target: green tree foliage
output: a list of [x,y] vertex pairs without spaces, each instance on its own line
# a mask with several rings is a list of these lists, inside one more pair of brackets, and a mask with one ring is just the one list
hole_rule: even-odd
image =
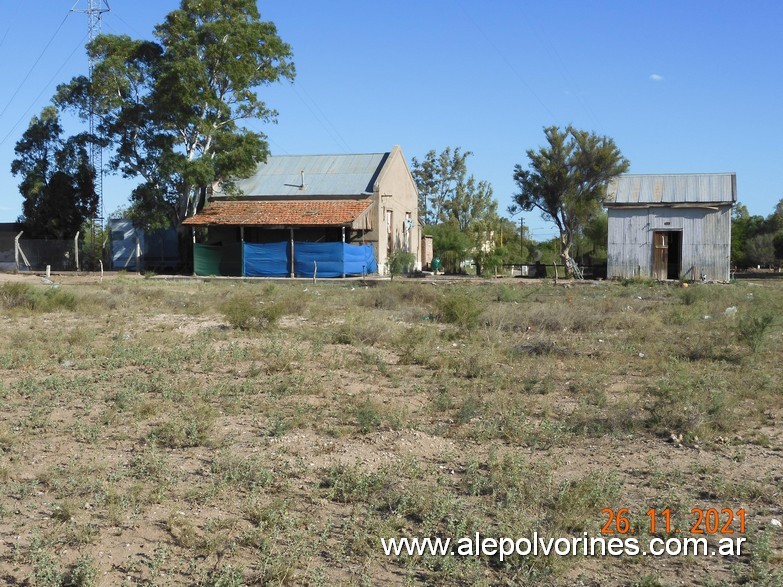
[[85,119],[93,111],[101,118],[95,139],[114,148],[109,167],[127,177],[142,178],[142,182],[132,195],[132,205],[141,224],[156,226],[165,218],[176,226],[203,205],[209,186],[221,180],[229,190],[231,178],[248,176],[269,153],[265,135],[239,125],[248,119],[273,122],[277,116],[257,95],[258,87],[294,77],[291,48],[279,38],[274,23],[261,21],[256,0],[182,0],[180,8],[171,12],[154,30],[156,41],[138,40],[126,36],[100,35],[87,48],[95,63],[92,82],[81,76],[58,88],[56,101],[74,109]]
[[474,244],[470,237],[459,229],[453,221],[440,224],[424,226],[424,233],[433,236],[433,248],[435,255],[441,259],[444,271],[451,273],[459,272],[462,261],[468,258]]
[[553,222],[559,230],[561,251],[560,256],[569,269],[572,262],[570,253],[575,238],[589,221],[599,213],[606,194],[606,185],[609,180],[626,171],[630,165],[610,138],[579,130],[569,126],[562,130],[553,125],[544,129],[548,145],[537,150],[528,150],[529,168],[525,169],[517,163],[514,170],[514,179],[520,191],[514,197],[517,206],[526,212],[536,208],[541,211],[544,218]]
[[757,236],[763,232],[765,221],[763,217],[757,215],[751,216],[746,206],[742,204],[738,204],[732,211],[731,259],[733,263],[742,266],[748,265],[749,261],[746,256],[746,247],[749,240]]
[[433,149],[427,153],[423,161],[419,161],[416,157],[412,158],[411,173],[416,183],[419,194],[419,220],[426,226],[447,222],[450,218],[447,212],[448,204],[456,195],[459,185],[464,184],[467,173],[467,159],[472,153],[468,151],[462,152],[458,146],[454,150],[448,147],[438,155]]
[[575,240],[574,258],[580,258],[580,262],[605,262],[607,258],[608,232],[608,214],[602,210],[587,222]]
[[739,203],[732,211],[731,257],[732,263],[740,267],[757,266],[755,265],[768,266],[783,261],[783,198],[777,204],[775,210],[766,218],[760,215],[751,215],[745,205]]
[[20,222],[31,237],[63,239],[73,238],[85,222],[95,214],[98,200],[95,190],[95,174],[90,163],[82,136],[63,139],[63,130],[57,110],[50,106],[45,108],[40,115],[33,118],[28,128],[15,147],[16,158],[12,161],[11,172],[22,177],[19,188],[24,200]]
[[448,147],[438,155],[434,150],[429,151],[422,162],[413,157],[411,172],[416,182],[419,195],[419,215],[427,233],[433,235],[433,247],[436,255],[441,257],[447,271],[458,271],[462,261],[472,257],[479,271],[497,256],[495,239],[499,237],[500,221],[491,185],[468,174],[467,159],[473,153],[456,148]]
[[745,244],[744,257],[745,264],[753,266],[758,265],[763,267],[773,265],[776,258],[774,242],[775,235],[771,233],[760,233],[748,239]]

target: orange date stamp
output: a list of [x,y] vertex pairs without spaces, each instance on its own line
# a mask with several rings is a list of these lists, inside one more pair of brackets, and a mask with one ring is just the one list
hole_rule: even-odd
[[[647,530],[650,534],[663,533],[667,534],[680,533],[682,529],[673,524],[671,509],[667,507],[661,510],[650,508],[646,513],[647,520],[638,527],[634,526],[629,509],[625,508],[614,509],[610,508],[601,509],[601,514],[607,517],[601,529],[601,534],[616,534],[623,535],[634,534]],[[691,517],[685,527],[691,534],[728,535],[737,533],[744,534],[746,513],[744,509],[734,510],[730,508],[701,508],[695,507],[690,510]]]

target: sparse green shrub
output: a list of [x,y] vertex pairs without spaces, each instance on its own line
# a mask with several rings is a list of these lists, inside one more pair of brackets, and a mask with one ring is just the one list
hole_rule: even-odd
[[688,372],[685,368],[682,372],[673,371],[662,378],[655,387],[650,390],[653,400],[648,409],[649,413],[647,424],[662,435],[682,434],[686,441],[693,441],[696,437],[707,438],[719,434],[734,432],[749,423],[736,416],[738,398],[724,379]]
[[320,488],[324,490],[327,497],[334,501],[345,503],[367,502],[373,493],[379,490],[386,481],[382,474],[370,472],[364,472],[357,466],[348,466],[341,464],[329,468],[324,479],[320,482]]
[[236,567],[226,564],[211,572],[204,582],[199,583],[199,587],[244,587],[246,584],[244,580],[243,572],[241,567]]
[[477,326],[483,309],[478,300],[474,297],[466,293],[458,292],[450,292],[441,297],[437,302],[437,314],[439,319],[443,322],[453,324],[466,329],[471,329]]
[[414,254],[397,248],[389,257],[387,261],[388,270],[392,278],[397,275],[408,273],[412,270],[416,259]]
[[30,547],[33,566],[33,578],[35,587],[62,587],[63,581],[63,575],[54,557],[47,546],[43,542],[39,537],[33,539]]
[[332,342],[339,344],[345,344],[359,346],[373,346],[385,337],[389,336],[389,330],[392,325],[387,322],[382,324],[378,317],[368,313],[363,313],[359,315],[352,316],[344,322],[336,326],[332,333]]
[[0,307],[8,309],[19,308],[39,312],[53,312],[59,310],[75,310],[77,306],[77,299],[72,293],[65,291],[59,287],[37,288],[25,283],[15,282],[0,284]]
[[98,571],[92,558],[87,556],[81,556],[76,562],[72,569],[67,583],[68,587],[96,587],[98,584]]
[[150,439],[158,445],[169,448],[184,448],[207,445],[214,425],[215,414],[207,405],[193,409],[185,410],[155,427],[150,434]]
[[20,282],[9,282],[0,284],[0,307],[8,309],[22,307],[30,309],[30,300],[32,293],[32,287],[28,284]]
[[748,314],[741,317],[738,326],[738,339],[743,343],[747,345],[753,353],[757,352],[763,345],[766,339],[767,333],[774,319],[774,315],[770,313],[764,313],[762,314]]
[[224,302],[219,308],[226,320],[233,328],[241,330],[263,330],[272,326],[282,317],[285,311],[284,305],[278,302],[265,302],[249,295],[242,294],[233,297]]
[[221,482],[236,488],[251,490],[257,487],[265,487],[271,484],[274,478],[272,471],[265,467],[262,460],[254,456],[245,457],[235,456],[228,452],[220,452],[213,460],[211,464],[211,471]]
[[381,424],[381,414],[375,404],[367,397],[365,400],[357,405],[354,410],[354,414],[358,428],[364,434],[377,430]]

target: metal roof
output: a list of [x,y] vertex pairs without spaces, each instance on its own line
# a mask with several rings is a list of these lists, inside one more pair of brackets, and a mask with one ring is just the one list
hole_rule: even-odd
[[737,201],[736,173],[712,173],[710,174],[662,174],[646,175],[624,174],[612,180],[607,187],[607,198],[605,203],[607,206],[629,204],[733,204]]
[[[245,196],[285,197],[340,196],[371,194],[377,177],[390,153],[373,153],[371,154],[290,156],[273,156],[268,158],[267,162],[259,165],[254,175],[236,182],[237,186]],[[215,196],[222,195],[216,191]]]

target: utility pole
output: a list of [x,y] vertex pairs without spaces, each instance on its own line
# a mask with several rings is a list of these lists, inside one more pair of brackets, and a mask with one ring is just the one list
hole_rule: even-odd
[[[91,233],[93,253],[96,253],[96,222],[102,222],[104,217],[103,182],[102,147],[94,140],[97,126],[97,117],[94,107],[94,100],[91,96],[90,101],[89,124],[90,145],[89,149],[90,163],[95,172],[95,190],[97,198],[97,205],[93,212],[91,227]],[[88,43],[92,42],[97,36],[101,34],[103,14],[110,11],[108,0],[77,0],[70,11],[87,14],[88,20]],[[91,83],[93,79],[94,61],[93,56],[88,56],[88,77]]]
[[524,221],[523,217],[520,212],[520,261],[522,261],[524,256]]

